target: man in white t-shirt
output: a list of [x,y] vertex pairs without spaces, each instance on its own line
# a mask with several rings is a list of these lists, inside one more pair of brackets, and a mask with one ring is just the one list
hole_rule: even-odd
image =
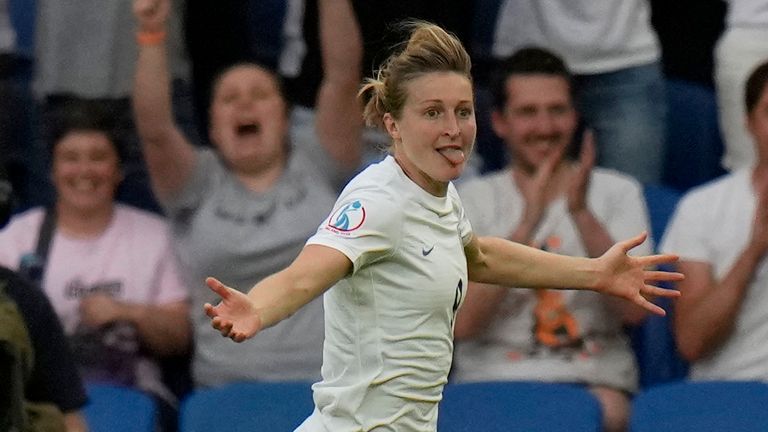
[[[507,169],[465,182],[459,189],[473,227],[478,234],[504,237],[514,241],[564,255],[598,257],[618,239],[650,228],[640,185],[636,180],[612,170],[594,167],[594,147],[590,133],[585,134],[577,162],[564,155],[568,152],[575,153],[572,144],[577,127],[577,115],[572,98],[572,80],[564,62],[551,52],[538,48],[525,48],[502,61],[492,88],[495,104],[492,119],[495,132],[504,140],[512,157]],[[629,394],[637,390],[637,372],[634,358],[622,325],[638,323],[645,313],[636,306],[584,291],[512,290],[502,287],[471,283],[465,305],[459,314],[456,328],[457,348],[453,377],[460,381],[516,380],[576,383],[587,385],[602,403],[606,431],[624,430],[629,412]],[[652,245],[645,243],[636,252],[649,254]]]
[[597,160],[599,166],[615,169],[630,175],[645,183],[657,183],[662,180],[665,146],[666,105],[664,83],[660,60],[661,52],[658,38],[651,24],[649,0],[615,0],[608,2],[589,0],[502,0],[496,23],[492,49],[494,58],[501,59],[526,46],[540,46],[551,50],[563,58],[574,75],[574,93],[579,112],[594,131],[596,144],[600,151]]
[[762,62],[748,78],[745,88],[746,125],[754,141],[756,153],[756,164],[750,168],[743,168],[691,191],[682,199],[671,221],[661,245],[661,250],[673,250],[682,257],[677,268],[687,276],[678,286],[683,295],[676,306],[674,327],[678,349],[685,359],[691,362],[690,377],[695,380],[768,380],[768,295],[768,187],[768,62]]

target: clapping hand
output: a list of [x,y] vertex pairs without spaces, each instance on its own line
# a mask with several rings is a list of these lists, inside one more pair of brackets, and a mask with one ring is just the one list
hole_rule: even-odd
[[573,179],[570,183],[567,193],[567,199],[568,209],[571,214],[575,214],[587,208],[586,195],[589,187],[591,172],[594,167],[596,156],[594,133],[590,130],[586,130],[583,135],[581,148],[578,161],[576,165]]

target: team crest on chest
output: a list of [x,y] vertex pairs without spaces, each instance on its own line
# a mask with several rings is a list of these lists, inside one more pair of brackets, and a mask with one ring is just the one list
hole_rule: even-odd
[[353,200],[342,205],[332,213],[328,221],[328,228],[335,232],[345,233],[354,231],[362,226],[366,218],[366,212],[365,208],[359,200]]

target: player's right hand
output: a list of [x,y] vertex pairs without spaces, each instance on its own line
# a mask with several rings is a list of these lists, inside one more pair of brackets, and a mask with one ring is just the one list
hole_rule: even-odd
[[231,339],[236,342],[242,342],[258,333],[262,327],[261,318],[250,298],[242,292],[226,286],[213,277],[207,277],[206,283],[210,289],[219,295],[222,299],[215,307],[209,303],[204,304],[204,310],[207,316],[211,318],[212,327],[219,331],[223,336]]

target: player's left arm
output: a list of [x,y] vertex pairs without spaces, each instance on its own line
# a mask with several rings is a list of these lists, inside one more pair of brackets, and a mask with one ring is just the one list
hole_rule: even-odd
[[645,268],[657,265],[675,262],[678,258],[673,255],[628,256],[627,252],[645,241],[647,234],[643,233],[633,238],[616,243],[604,254],[597,258],[573,257],[551,253],[496,237],[473,237],[465,247],[469,276],[472,281],[512,287],[563,289],[587,289],[627,299],[652,312],[663,315],[665,311],[645,298],[654,296],[675,297],[679,295],[678,291],[665,289],[650,285],[646,281],[680,280],[684,277],[681,273],[649,270]]

